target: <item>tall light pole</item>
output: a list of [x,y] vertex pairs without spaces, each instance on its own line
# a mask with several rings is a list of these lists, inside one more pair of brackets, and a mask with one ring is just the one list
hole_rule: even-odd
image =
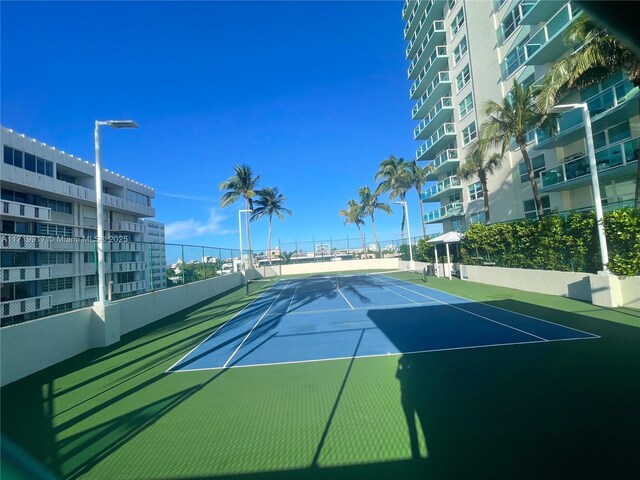
[[585,127],[585,134],[587,146],[587,150],[593,195],[596,214],[597,229],[601,255],[602,271],[606,274],[610,274],[607,267],[608,261],[608,251],[603,219],[603,212],[600,191],[599,179],[598,175],[590,114],[587,103],[578,103],[574,104],[569,104],[557,105],[551,108],[550,111],[556,111],[578,109],[582,111],[583,122]]
[[109,120],[105,121],[95,121],[95,179],[97,219],[97,239],[98,287],[98,303],[104,304],[106,299],[104,248],[104,220],[103,203],[102,180],[101,152],[100,139],[100,126],[107,126],[118,129],[129,128],[138,128],[138,124],[131,120]]
[[244,264],[242,256],[243,247],[242,228],[241,214],[244,213],[252,212],[254,210],[250,209],[240,209],[238,212],[239,237],[240,255],[240,267],[243,273],[244,271]]
[[414,271],[415,267],[413,257],[411,241],[411,237],[410,226],[408,211],[408,206],[406,201],[398,201],[394,204],[399,204],[403,206],[403,211],[405,216],[405,220],[407,224],[408,235],[409,239],[409,248],[410,260],[409,269]]

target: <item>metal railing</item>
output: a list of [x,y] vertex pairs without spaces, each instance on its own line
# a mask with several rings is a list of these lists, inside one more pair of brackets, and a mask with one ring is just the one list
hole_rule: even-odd
[[440,84],[451,83],[450,75],[448,71],[440,71],[435,79],[428,85],[426,90],[414,106],[412,110],[412,115],[413,119],[422,107],[428,100],[430,96]]
[[526,52],[528,59],[545,46],[548,42],[560,32],[574,19],[581,13],[581,9],[575,5],[568,3],[553,16],[526,44]]
[[447,33],[444,25],[444,21],[438,20],[434,21],[431,27],[427,33],[425,38],[422,42],[417,52],[408,69],[408,77],[410,77],[414,69],[419,62],[420,58],[425,51],[429,43],[433,37],[435,33]]
[[426,154],[436,143],[447,135],[456,135],[455,127],[455,123],[445,123],[430,137],[417,149],[416,154],[416,159],[418,160]]
[[457,187],[461,188],[461,184],[460,179],[456,176],[451,176],[438,183],[430,188],[426,190],[422,193],[422,197],[423,201],[427,201],[427,200],[447,191]]
[[430,223],[440,221],[451,217],[464,215],[464,208],[462,202],[455,202],[450,204],[429,212],[426,212],[424,216],[424,223]]
[[447,109],[451,110],[453,113],[453,103],[451,97],[442,97],[437,103],[429,112],[425,118],[415,127],[414,132],[414,139],[417,139],[420,134],[442,110]]

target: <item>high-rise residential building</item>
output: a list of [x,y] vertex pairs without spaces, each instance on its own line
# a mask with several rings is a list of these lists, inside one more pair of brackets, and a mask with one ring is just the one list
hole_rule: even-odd
[[[459,166],[471,152],[483,121],[482,109],[487,100],[502,101],[509,96],[515,80],[526,86],[538,83],[554,62],[578,48],[564,43],[564,32],[583,12],[573,2],[538,0],[505,0],[483,1],[453,0],[418,0],[405,2],[402,13],[405,22],[406,56],[409,62],[410,96],[415,102],[411,116],[417,123],[413,137],[420,142],[415,158],[434,167],[428,179],[437,183],[425,189],[422,202],[439,202],[441,207],[425,213],[425,223],[442,223],[444,231],[464,230],[472,223],[484,221],[483,193],[478,180],[460,181],[457,176]],[[640,117],[638,113],[638,92],[622,71],[598,84],[566,97],[562,103],[587,102],[591,115],[602,199],[604,206],[632,200],[635,188],[635,172],[640,150]],[[527,149],[534,167],[545,211],[562,211],[592,207],[593,203],[584,128],[580,111],[574,110],[561,115],[558,134],[547,139],[540,131],[530,131]],[[520,150],[513,144],[505,155],[503,167],[488,178],[491,221],[496,222],[536,216],[531,188]]]
[[[3,325],[32,319],[67,310],[91,305],[97,297],[96,224],[95,165],[9,129],[1,128],[2,158],[0,165],[1,209],[0,251],[1,289],[0,317]],[[164,225],[144,219],[155,216],[152,200],[155,194],[152,188],[104,169],[103,177],[106,279],[112,300],[166,286],[165,271]]]

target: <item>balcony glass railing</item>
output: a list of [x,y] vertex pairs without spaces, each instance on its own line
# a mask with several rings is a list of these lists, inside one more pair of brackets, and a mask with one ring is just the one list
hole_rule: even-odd
[[[628,80],[624,80],[606,89],[592,97],[586,100],[590,114],[592,118],[605,112],[627,101],[626,96],[634,87]],[[567,129],[574,127],[583,123],[582,112],[578,109],[574,109],[561,115],[558,121],[558,132],[562,132]]]
[[444,33],[446,32],[443,21],[439,20],[433,23],[426,36],[419,48],[417,52],[408,69],[408,76],[410,77],[415,67],[419,62],[420,58],[424,52],[433,36],[436,33]]
[[429,98],[435,89],[442,84],[451,84],[450,75],[448,71],[441,71],[435,79],[430,83],[425,92],[420,98],[420,100],[414,106],[412,110],[412,116],[414,117],[420,109]]
[[442,138],[446,135],[455,135],[455,123],[445,123],[430,137],[420,146],[416,152],[416,159],[420,159],[426,152]]
[[568,2],[564,7],[549,20],[529,41],[526,45],[526,51],[527,57],[530,57],[540,49],[544,47],[547,43],[566,27],[582,10]]
[[446,46],[442,45],[436,47],[433,52],[430,56],[418,77],[412,86],[410,90],[410,95],[413,95],[427,75],[431,67],[435,61],[439,58],[448,58],[447,53]]
[[437,103],[430,111],[427,115],[414,130],[414,138],[417,138],[422,131],[430,124],[440,111],[444,109],[453,109],[452,98],[450,97],[442,97]]
[[457,149],[449,149],[444,151],[429,164],[434,170],[438,170],[443,164],[453,161],[459,161]]
[[[429,0],[429,1],[425,8],[425,11],[420,19],[420,20],[412,37],[408,44],[406,51],[406,57],[408,58],[411,51],[414,45],[418,38],[419,34],[424,26],[426,22],[430,12],[434,5],[435,1],[433,0]],[[407,27],[405,27],[405,38],[406,34]]]
[[451,176],[440,182],[428,189],[423,192],[422,197],[423,200],[426,200],[449,190],[457,187],[461,187],[459,178],[455,176]]
[[[600,172],[627,164],[633,162],[638,161],[640,154],[640,137],[621,143],[620,143],[595,152],[597,170]],[[542,181],[542,188],[547,187],[589,175],[590,171],[588,156],[584,156],[550,169],[546,169],[540,172],[540,177]]]
[[422,0],[416,0],[416,1],[413,8],[411,13],[407,21],[407,23],[404,29],[404,35],[406,39],[406,37],[411,28],[412,23],[415,18],[416,15],[419,7],[422,2]]
[[425,212],[424,219],[425,223],[433,222],[455,216],[460,216],[464,215],[464,209],[462,203],[456,202],[426,213]]

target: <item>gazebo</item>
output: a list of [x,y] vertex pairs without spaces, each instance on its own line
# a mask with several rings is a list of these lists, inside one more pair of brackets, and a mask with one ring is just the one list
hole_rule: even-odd
[[448,277],[451,281],[451,266],[449,246],[450,243],[456,243],[461,242],[462,234],[452,231],[431,239],[427,242],[434,244],[435,262],[435,271],[436,277],[439,277],[439,268],[437,248],[437,244],[445,244],[446,248],[448,271]]

